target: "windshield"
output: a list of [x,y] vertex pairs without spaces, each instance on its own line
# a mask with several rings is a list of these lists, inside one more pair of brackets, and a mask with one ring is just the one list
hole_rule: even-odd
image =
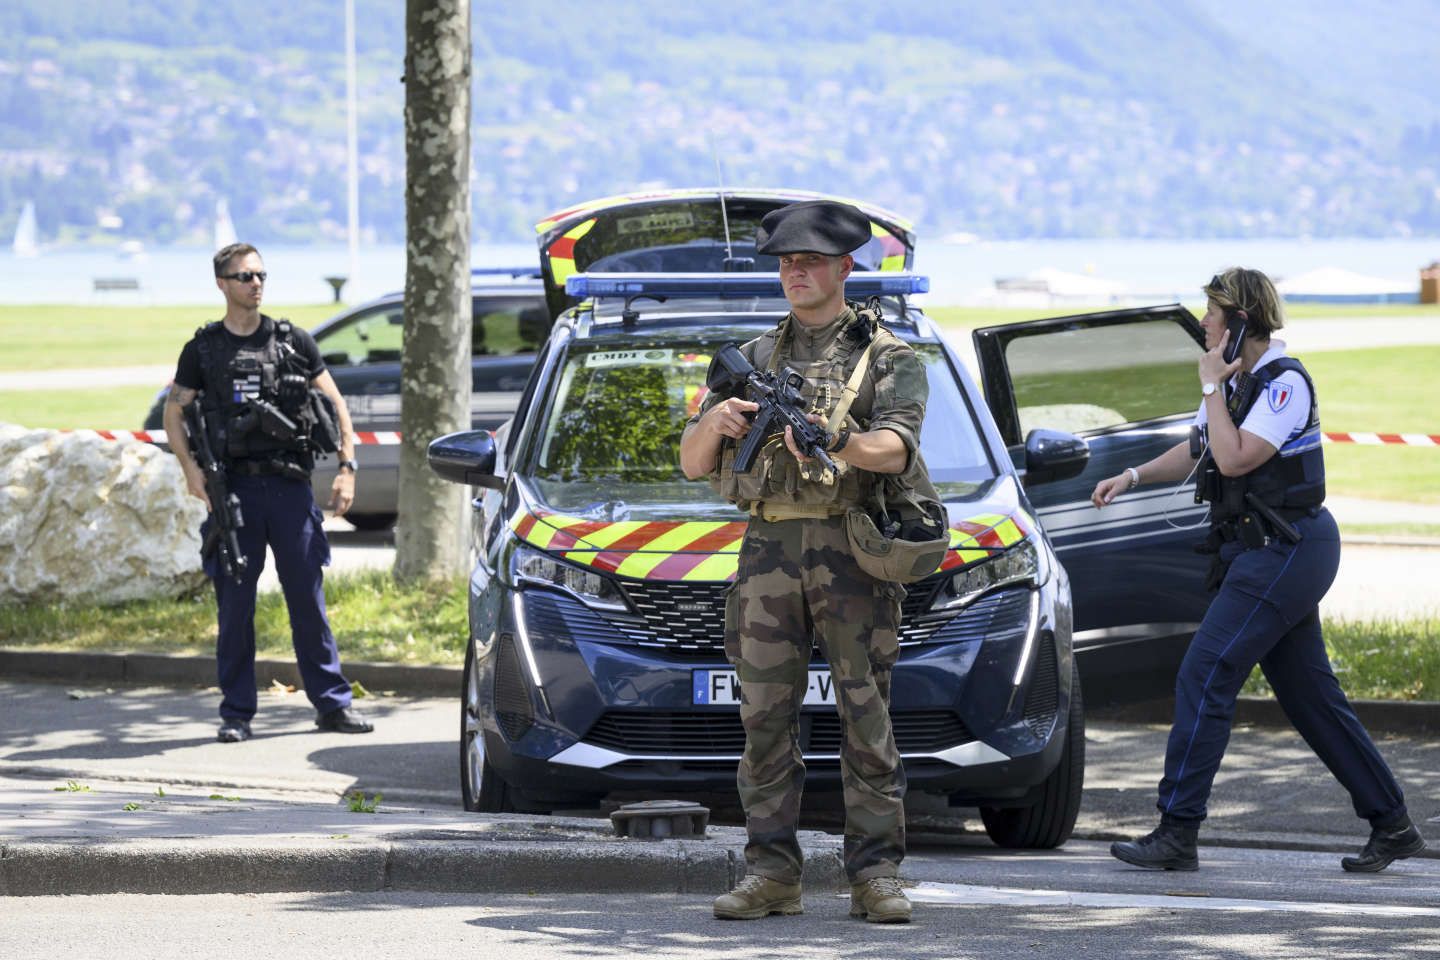
[[[573,343],[563,361],[541,431],[532,447],[530,474],[543,497],[558,509],[574,509],[586,505],[644,502],[648,508],[666,503],[691,512],[711,505],[733,509],[712,492],[706,480],[687,481],[679,467],[679,442],[686,420],[697,411],[707,392],[705,378],[716,343],[693,341],[679,344],[671,341],[627,341],[622,350],[614,343]],[[914,349],[927,368],[929,397],[920,445],[932,478],[944,497],[969,496],[995,475],[974,415],[939,344],[915,344]]]

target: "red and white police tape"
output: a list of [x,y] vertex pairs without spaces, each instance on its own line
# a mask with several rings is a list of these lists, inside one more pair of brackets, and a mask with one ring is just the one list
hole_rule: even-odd
[[[133,440],[146,443],[162,444],[166,442],[165,430],[134,431],[122,430],[96,430],[74,429],[60,431],[84,435],[92,435],[109,440]],[[356,445],[397,445],[400,441],[400,432],[378,432],[362,431],[355,434]]]
[[[1326,443],[1352,443],[1362,445],[1391,445],[1440,446],[1440,434],[1343,432],[1327,432],[1322,435]],[[138,431],[116,430],[89,430],[78,429],[63,431],[81,434],[91,434],[107,440],[133,440],[149,443],[164,443],[166,439],[164,430]],[[355,434],[357,445],[398,445],[402,436],[399,432],[378,432],[362,431]]]

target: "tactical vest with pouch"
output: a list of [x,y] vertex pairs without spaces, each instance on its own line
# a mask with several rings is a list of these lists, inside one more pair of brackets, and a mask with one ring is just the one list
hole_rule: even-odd
[[274,472],[305,473],[313,469],[315,454],[335,452],[339,447],[338,411],[329,396],[311,386],[303,361],[291,343],[292,326],[288,320],[272,321],[272,335],[259,346],[242,345],[227,363],[223,353],[223,322],[217,321],[196,330],[196,339],[205,385],[200,400],[205,425],[216,454],[228,461],[273,465]]
[[[849,467],[843,460],[843,452],[835,457],[841,468],[838,477],[817,463],[802,464],[786,449],[783,432],[767,438],[749,473],[739,474],[732,469],[739,444],[727,438],[722,444],[718,470],[710,481],[719,494],[743,510],[759,513],[767,510],[794,515],[838,515],[867,499],[873,487],[874,474]],[[841,423],[833,416],[862,360],[868,363],[872,343],[893,335],[878,325],[878,313],[866,309],[844,323],[823,357],[810,363],[789,360],[792,317],[784,319],[777,331],[766,334],[742,348],[754,367],[775,373],[788,366],[806,379],[801,392],[810,412],[820,415],[825,428],[833,433],[846,426],[857,432],[868,429],[874,395],[873,382],[862,372],[853,402]]]

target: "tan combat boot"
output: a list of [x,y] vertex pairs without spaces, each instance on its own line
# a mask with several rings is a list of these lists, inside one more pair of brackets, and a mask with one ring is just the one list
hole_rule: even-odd
[[905,895],[898,879],[894,877],[877,877],[852,886],[850,916],[874,923],[908,923],[911,918],[912,905]]
[[762,918],[770,914],[795,915],[803,913],[800,884],[788,884],[757,875],[745,875],[732,891],[714,900],[714,917],[722,919],[749,920]]

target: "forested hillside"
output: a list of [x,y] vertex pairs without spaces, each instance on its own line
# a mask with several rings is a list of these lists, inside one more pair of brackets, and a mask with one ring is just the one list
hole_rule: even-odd
[[[579,199],[642,187],[713,183],[717,153],[727,182],[802,187],[865,197],[910,215],[928,236],[960,231],[987,236],[1388,236],[1440,233],[1440,68],[1425,0],[1396,0],[1379,8],[1333,0],[1257,0],[1241,9],[1225,0],[1071,0],[861,3],[845,0],[807,7],[734,0],[726,5],[545,0],[530,5],[475,3],[474,221],[477,240],[524,239],[538,215]],[[345,224],[343,4],[337,0],[253,0],[243,5],[139,0],[11,0],[0,9],[0,238],[7,238],[25,201],[36,203],[42,243],[137,239],[155,243],[208,241],[216,199],[225,198],[242,235],[259,240],[339,240]],[[374,240],[403,237],[403,2],[358,0],[363,229]]]

